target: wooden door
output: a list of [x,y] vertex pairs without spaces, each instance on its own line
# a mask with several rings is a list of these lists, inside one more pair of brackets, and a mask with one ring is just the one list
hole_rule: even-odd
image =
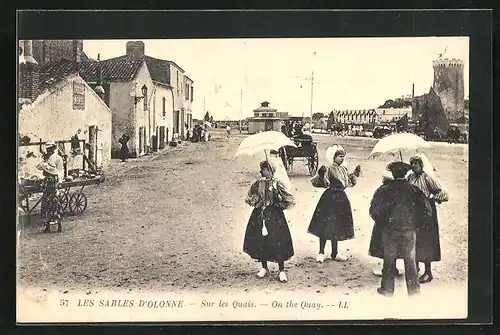
[[165,147],[165,126],[160,126],[159,129],[159,148],[162,149]]

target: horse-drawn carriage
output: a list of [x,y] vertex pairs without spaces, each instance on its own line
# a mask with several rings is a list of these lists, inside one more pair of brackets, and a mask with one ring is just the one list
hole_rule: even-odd
[[303,136],[299,136],[292,138],[297,147],[287,146],[281,147],[279,150],[279,154],[288,173],[291,173],[293,170],[293,166],[295,161],[300,161],[305,162],[308,168],[309,173],[312,177],[317,172],[319,159],[318,157],[317,142],[313,141],[311,136],[307,135]]

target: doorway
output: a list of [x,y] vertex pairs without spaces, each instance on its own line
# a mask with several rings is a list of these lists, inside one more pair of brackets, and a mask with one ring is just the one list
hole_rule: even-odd
[[173,134],[179,134],[179,126],[180,112],[181,111],[178,110],[174,111],[173,124]]
[[139,127],[139,143],[138,147],[139,155],[143,153],[144,141],[143,142],[144,134],[144,127]]
[[273,121],[271,120],[266,120],[265,123],[265,129],[263,130],[268,131],[273,130]]
[[160,126],[159,129],[159,148],[162,149],[165,147],[165,126]]

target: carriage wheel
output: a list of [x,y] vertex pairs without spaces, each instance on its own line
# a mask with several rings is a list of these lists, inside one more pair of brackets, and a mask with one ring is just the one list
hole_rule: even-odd
[[318,167],[318,160],[319,162],[318,154],[317,150],[314,150],[313,156],[309,158],[308,159],[308,167],[310,175],[313,176],[316,174]]
[[68,206],[69,202],[69,197],[67,193],[62,193],[58,195],[58,197],[61,209],[61,212],[64,212]]
[[87,197],[82,193],[74,193],[69,199],[69,209],[72,215],[78,215],[82,213],[87,207]]

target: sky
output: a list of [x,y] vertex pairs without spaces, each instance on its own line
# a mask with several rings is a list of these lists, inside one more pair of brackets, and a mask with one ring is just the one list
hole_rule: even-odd
[[[266,100],[280,112],[286,112],[295,116],[311,116],[311,111],[327,114],[332,110],[376,108],[387,100],[411,94],[413,82],[415,86],[415,95],[427,94],[433,82],[433,61],[441,54],[447,58],[458,58],[464,61],[464,82],[465,98],[469,93],[469,37],[417,37],[413,38],[304,38],[234,39],[190,39],[144,40],[146,54],[153,57],[173,61],[183,68],[194,83],[193,118],[201,118],[207,110],[215,119],[224,120],[253,116],[253,110]],[[127,40],[84,40],[84,51],[88,57],[96,59],[99,53],[102,60],[125,54]],[[311,100],[311,78],[314,71],[314,76]]]

